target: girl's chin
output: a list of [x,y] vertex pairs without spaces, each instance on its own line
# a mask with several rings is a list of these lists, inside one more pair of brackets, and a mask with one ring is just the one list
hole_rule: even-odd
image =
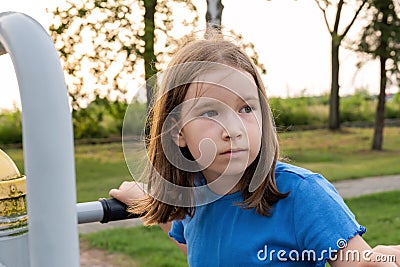
[[231,167],[229,168],[222,169],[217,170],[213,170],[207,169],[203,171],[204,176],[207,178],[211,178],[213,181],[217,179],[225,177],[229,177],[231,179],[234,177],[238,177],[238,179],[240,179],[244,173],[245,170],[247,166],[243,167],[245,168],[240,168],[240,166]]

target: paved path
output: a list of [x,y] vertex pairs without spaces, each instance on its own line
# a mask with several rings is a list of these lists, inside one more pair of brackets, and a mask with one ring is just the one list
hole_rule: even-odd
[[400,175],[393,175],[389,176],[377,177],[373,177],[358,179],[346,180],[335,182],[333,183],[340,195],[344,198],[358,197],[359,196],[364,195],[381,192],[388,191],[400,190]]
[[[344,198],[349,198],[374,193],[387,191],[400,190],[400,175],[391,175],[393,176],[373,177],[358,179],[338,181],[333,183],[336,188],[340,194]],[[81,224],[77,227],[79,227],[79,233],[88,233],[106,229],[137,226],[142,224],[140,219],[130,219],[127,220],[112,222],[104,224],[98,223],[93,223]]]

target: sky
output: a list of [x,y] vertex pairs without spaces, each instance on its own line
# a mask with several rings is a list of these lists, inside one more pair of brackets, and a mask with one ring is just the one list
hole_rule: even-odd
[[[245,41],[253,43],[261,61],[267,69],[267,74],[262,76],[269,96],[290,97],[305,95],[319,95],[328,93],[330,89],[330,36],[324,22],[322,13],[314,1],[274,0],[276,1],[258,0],[247,1],[237,0],[225,0],[221,23],[228,29],[234,29],[236,33],[243,35]],[[371,62],[358,71],[355,66],[357,62],[357,56],[349,51],[341,50],[341,68],[340,73],[341,95],[353,94],[356,89],[364,88],[374,95],[379,93],[379,70],[377,62]],[[39,1],[23,0],[0,0],[0,13],[7,11],[15,11],[24,13],[36,19],[46,30],[52,18],[45,10],[53,7],[63,0],[43,0]],[[9,55],[1,55],[0,60],[0,85],[1,89],[0,108],[11,108],[20,106],[18,87],[12,63]],[[193,0],[198,10],[201,27],[205,27],[206,0]],[[348,34],[354,37],[359,29],[357,24]],[[343,23],[351,19],[345,12],[343,16]],[[397,88],[393,88],[389,91],[397,92]]]

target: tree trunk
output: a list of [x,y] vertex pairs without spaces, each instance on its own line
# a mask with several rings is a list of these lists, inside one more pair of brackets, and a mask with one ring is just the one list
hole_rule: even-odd
[[387,80],[386,71],[386,67],[385,69],[387,58],[383,57],[380,57],[380,90],[376,112],[376,117],[374,131],[372,146],[372,150],[382,150],[383,138],[383,134],[385,114],[385,110],[386,92],[385,92]]
[[155,0],[143,0],[144,5],[145,9],[144,21],[145,27],[144,32],[145,32],[143,37],[145,44],[145,50],[143,54],[145,72],[146,86],[147,107],[147,111],[148,111],[151,100],[153,96],[153,91],[155,83],[155,79],[149,79],[157,73],[156,66],[155,68],[156,61],[156,57],[154,53],[155,28],[154,15],[155,14],[157,1]]
[[207,8],[206,17],[207,29],[213,28],[220,29],[221,29],[222,13],[224,7],[221,1],[222,0],[207,0]]
[[332,37],[331,48],[331,85],[329,118],[329,129],[336,130],[340,129],[340,121],[339,100],[340,102],[339,93],[339,52],[340,42],[337,41],[336,38]]

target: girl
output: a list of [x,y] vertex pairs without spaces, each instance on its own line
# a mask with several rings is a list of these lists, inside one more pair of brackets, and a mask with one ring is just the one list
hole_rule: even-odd
[[[159,224],[162,228],[188,257],[188,264],[194,266],[324,266],[327,260],[332,266],[400,266],[400,247],[378,246],[372,250],[361,236],[366,230],[360,225],[331,184],[319,174],[278,161],[278,143],[273,120],[262,81],[255,67],[243,51],[220,36],[214,35],[205,40],[191,42],[176,53],[162,77],[162,82],[150,113],[147,141],[147,151],[150,164],[144,173],[149,181],[146,193],[134,182],[125,182],[117,189],[112,189],[109,195],[129,205],[132,213],[141,214],[145,224]],[[397,262],[381,262],[385,254],[397,256]]]

